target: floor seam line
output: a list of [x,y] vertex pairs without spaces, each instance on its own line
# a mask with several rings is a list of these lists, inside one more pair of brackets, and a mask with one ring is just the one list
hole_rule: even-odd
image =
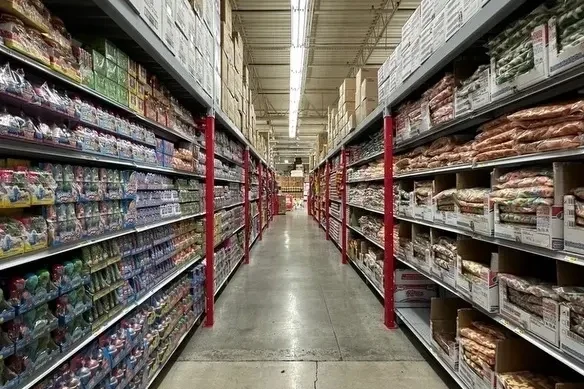
[[338,339],[334,325],[332,321],[332,316],[331,318],[330,312],[322,284],[321,285],[319,281],[319,285],[323,300],[331,326],[338,350],[339,351],[340,361],[343,361],[343,356]]
[[318,375],[318,361],[316,361],[315,364],[315,376],[314,385],[314,389],[317,389]]

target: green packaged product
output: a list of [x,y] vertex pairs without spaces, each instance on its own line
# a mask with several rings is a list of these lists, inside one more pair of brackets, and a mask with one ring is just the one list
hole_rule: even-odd
[[94,72],[100,74],[104,76],[106,76],[106,58],[100,53],[94,50],[92,53],[93,63],[93,68]]
[[128,70],[129,58],[125,53],[118,49],[117,52],[117,64],[118,66],[126,71]]
[[92,69],[82,67],[80,70],[81,70],[81,83],[93,89],[95,89],[94,77],[94,73]]
[[109,60],[117,64],[118,51],[114,44],[107,39],[99,38],[92,42],[91,46],[96,50],[102,54]]
[[117,88],[117,97],[118,95],[117,101],[125,106],[128,106],[129,93],[127,89],[122,86],[118,85]]
[[117,84],[113,81],[109,79],[106,79],[106,88],[105,95],[111,99],[117,101]]
[[118,70],[116,63],[110,60],[106,60],[106,74],[105,74],[107,78],[117,83],[118,79],[117,68]]
[[98,92],[104,95],[106,95],[107,90],[106,85],[107,78],[103,75],[98,73],[94,73],[94,89]]
[[127,89],[128,87],[128,82],[129,76],[127,71],[120,67],[118,67],[117,70],[117,84]]

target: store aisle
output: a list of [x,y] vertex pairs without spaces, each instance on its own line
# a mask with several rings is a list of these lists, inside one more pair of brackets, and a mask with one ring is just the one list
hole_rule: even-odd
[[324,240],[324,232],[306,214],[305,209],[276,218],[261,242],[257,243],[252,252],[252,264],[241,266],[218,300],[216,306],[216,322],[214,328],[199,328],[158,387],[164,389],[184,387],[278,389],[298,388],[339,389],[365,387],[369,389],[386,388],[416,388],[435,389],[448,387],[424,359],[410,340],[401,330],[389,331],[384,327],[381,318],[383,307],[351,267],[340,265],[340,254],[333,244]]

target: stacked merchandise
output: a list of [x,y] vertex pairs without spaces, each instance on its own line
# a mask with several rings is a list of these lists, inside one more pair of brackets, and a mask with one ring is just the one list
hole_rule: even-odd
[[214,193],[214,199],[215,207],[218,208],[227,207],[233,205],[238,204],[243,202],[243,190],[240,184],[235,183],[231,183],[226,186],[215,186]]
[[234,208],[217,212],[214,219],[215,223],[214,240],[216,246],[232,235],[234,232],[242,227],[244,223],[243,211],[243,207],[239,206]]
[[433,181],[415,181],[414,184],[414,192],[415,196],[414,201],[417,206],[429,206],[429,201],[432,197],[433,193]]
[[425,115],[429,114],[428,128],[438,125],[446,121],[451,120],[454,116],[454,98],[455,82],[453,74],[446,74],[441,80],[423,94],[424,103],[423,107],[426,103],[428,107],[428,113],[424,112]]
[[348,156],[348,163],[349,165],[358,161],[378,155],[383,152],[383,131],[379,131],[371,135],[370,139],[363,143],[358,145],[352,146],[347,147]]
[[473,283],[477,283],[489,277],[491,269],[483,264],[472,260],[462,259],[460,271],[462,276],[470,282]]
[[200,181],[191,179],[176,179],[175,181],[178,192],[179,201],[182,214],[195,214],[205,212],[204,199],[204,188]]
[[433,258],[434,263],[439,267],[449,272],[457,266],[458,260],[457,247],[456,240],[449,237],[441,236],[436,241],[432,246]]
[[563,386],[566,380],[561,378],[556,375],[552,376],[530,371],[515,371],[517,372],[501,373],[497,373],[498,381],[501,382],[504,388],[554,388]]
[[342,185],[342,172],[338,171],[334,171],[329,177],[329,199],[334,200],[339,202],[341,201]]
[[258,204],[257,202],[254,202],[250,203],[250,213],[252,218],[256,217],[257,216],[259,212],[258,208]]
[[560,301],[559,295],[554,290],[553,285],[535,278],[527,277],[520,277],[515,275],[504,273],[499,273],[498,277],[501,289],[505,288],[508,300],[514,304],[543,319],[544,308],[542,299],[545,297],[553,300]]
[[181,147],[175,148],[173,155],[172,163],[172,167],[177,170],[181,170],[190,172],[194,172],[194,166],[195,156],[192,148],[190,147]]
[[422,123],[422,99],[416,99],[418,100],[405,102],[398,107],[396,111],[396,140],[401,141],[414,136],[419,133]]
[[239,166],[231,166],[223,162],[216,158],[215,158],[214,162],[215,176],[216,179],[230,180],[239,182],[243,183],[244,181],[243,174],[244,176],[243,168]]
[[569,326],[570,330],[581,336],[584,336],[584,288],[580,287],[557,287],[553,289],[561,298],[563,305],[569,308]]
[[205,176],[206,174],[206,154],[204,150],[204,149],[197,147],[199,146],[194,146],[193,149],[194,160],[193,163],[193,173],[194,173],[200,176]]
[[436,209],[439,211],[450,212],[454,212],[455,201],[455,195],[457,191],[456,189],[448,189],[439,193],[433,197],[433,201],[436,205]]
[[332,238],[337,244],[339,247],[341,244],[341,223],[337,220],[333,218],[332,217],[329,221],[329,226],[330,228],[329,233]]
[[369,208],[383,212],[384,206],[384,189],[383,185],[362,183],[355,186],[349,187],[348,198],[348,204]]
[[[357,223],[358,227],[365,236],[370,239],[382,245],[383,245],[384,241],[384,227],[383,218],[370,215],[365,215],[358,218]],[[352,219],[353,222],[353,216]]]
[[498,184],[493,186],[493,190],[490,194],[492,202],[499,205],[499,209],[498,218],[500,222],[535,227],[537,220],[536,214],[538,206],[546,205],[550,206],[554,204],[554,193],[553,170],[551,166],[544,166],[540,168],[529,168],[516,170],[503,175],[498,178]]
[[219,291],[222,286],[243,257],[244,253],[243,249],[244,245],[244,232],[240,232],[225,241],[221,248],[214,252],[215,280],[215,292]]
[[489,188],[470,188],[466,189],[457,189],[454,195],[454,199],[458,207],[460,213],[477,214],[484,214],[490,190]]
[[473,109],[476,109],[488,102],[488,99],[484,99],[479,102],[473,103],[471,96],[476,93],[480,93],[483,88],[488,87],[488,77],[489,65],[479,65],[476,71],[471,76],[466,79],[461,81],[460,85],[455,90],[455,116],[459,116],[469,112]]
[[348,181],[357,180],[378,179],[382,179],[384,175],[384,160],[379,160],[361,166],[349,168],[347,172]]
[[398,155],[394,157],[394,169],[395,173],[400,173],[438,167],[470,163],[476,154],[472,147],[472,143],[465,141],[465,138],[453,137],[442,137],[435,141],[429,146],[421,146],[403,155]]
[[336,219],[336,221],[340,221],[341,219],[341,205],[340,203],[330,202],[329,205],[329,213],[332,217],[332,219]]
[[413,257],[414,261],[417,261],[417,266],[427,267],[432,250],[432,247],[429,233],[422,232],[418,232],[415,236],[413,242],[412,241]]
[[383,270],[383,251],[373,246],[367,241],[360,239],[350,239],[348,243],[348,253],[349,257],[361,270],[374,283],[378,290],[382,290]]
[[215,152],[219,155],[236,163],[236,164],[243,165],[243,147],[238,143],[229,139],[229,138],[225,132],[217,132],[216,137]]
[[497,343],[498,342],[507,338],[504,332],[497,327],[493,325],[478,321],[473,321],[471,327],[461,328],[459,340],[461,348],[462,360],[480,377],[486,377],[488,372],[493,371],[495,363],[495,355]]

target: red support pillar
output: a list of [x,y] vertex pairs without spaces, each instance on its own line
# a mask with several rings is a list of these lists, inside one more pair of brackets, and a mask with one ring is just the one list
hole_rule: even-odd
[[329,198],[330,184],[330,165],[329,161],[326,161],[325,164],[325,220],[325,239],[330,240],[329,228],[330,226],[330,215],[329,208],[330,202]]
[[244,151],[244,222],[244,254],[245,258],[244,263],[249,265],[250,259],[249,253],[250,237],[251,226],[250,213],[250,178],[250,166],[249,147],[246,147]]
[[212,113],[206,117],[205,139],[206,161],[205,204],[206,213],[205,224],[205,249],[206,265],[205,269],[206,275],[206,281],[205,285],[206,291],[206,321],[205,326],[209,327],[214,325],[214,292],[215,288],[214,267],[214,178],[215,136],[215,119]]
[[384,321],[386,326],[391,329],[396,328],[394,305],[394,275],[395,261],[393,253],[393,228],[394,224],[393,213],[393,120],[387,108],[384,113],[384,190],[385,194],[384,199],[384,225],[385,227],[384,252]]
[[263,167],[261,161],[258,165],[258,197],[259,195],[258,202],[258,209],[259,213],[258,217],[259,221],[259,236],[258,238],[261,242],[262,238],[262,233],[263,229],[262,218],[263,213],[262,206],[263,184]]
[[266,165],[266,178],[268,190],[269,191],[266,195],[266,207],[267,217],[266,224],[268,228],[271,220],[271,213],[269,212],[271,201],[271,177],[270,179],[271,174]]
[[312,209],[311,205],[312,199],[312,186],[313,176],[311,173],[309,176],[309,189],[307,199],[307,208],[308,214],[311,218],[313,216],[312,213]]
[[341,209],[341,218],[342,222],[341,229],[341,241],[342,261],[342,265],[347,263],[347,200],[347,192],[348,192],[346,175],[347,153],[343,146],[341,150],[341,168],[342,176]]

